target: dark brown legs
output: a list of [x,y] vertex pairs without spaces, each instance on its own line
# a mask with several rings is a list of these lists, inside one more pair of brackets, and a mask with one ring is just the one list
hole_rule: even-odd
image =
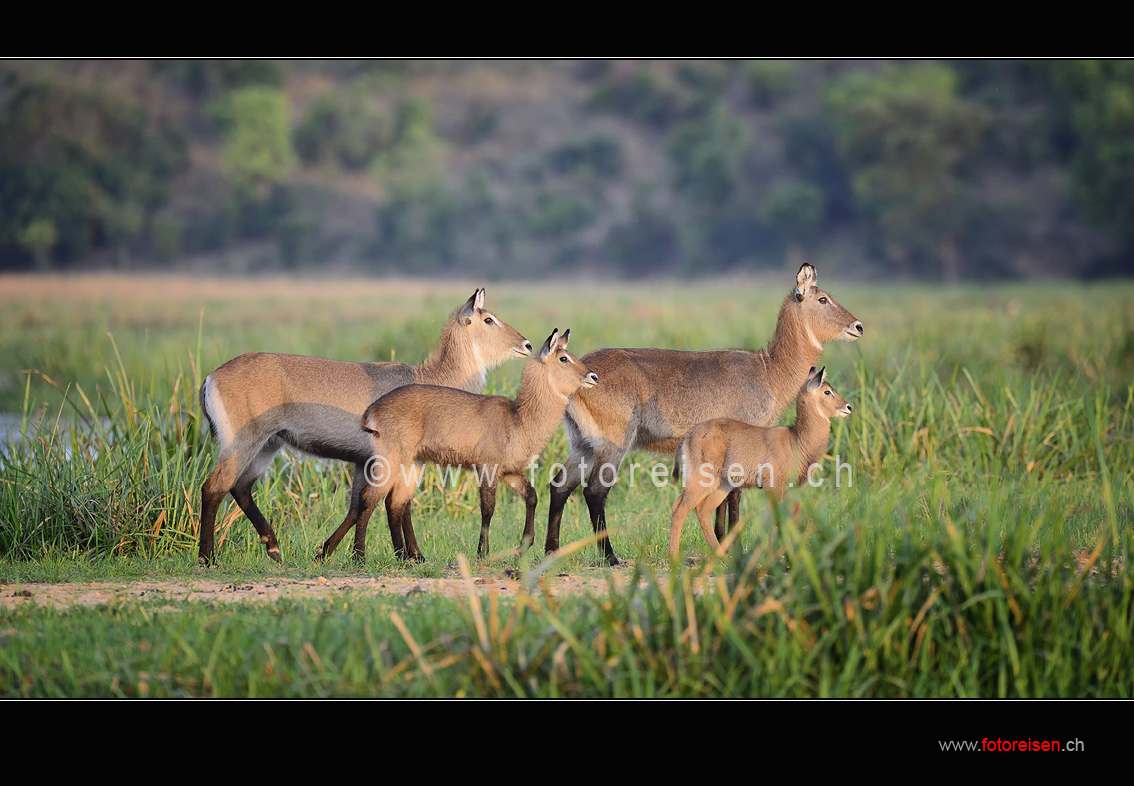
[[202,500],[199,530],[199,564],[210,565],[215,562],[214,543],[217,512],[225,496],[230,493],[247,518],[251,521],[267,551],[269,558],[281,563],[280,549],[273,528],[256,505],[251,493],[252,488],[259,475],[254,468],[247,470],[236,480],[238,465],[235,459],[230,458],[219,462],[202,487]]
[[620,563],[614,552],[607,535],[605,513],[605,504],[610,487],[603,484],[604,474],[612,484],[616,473],[608,469],[601,471],[606,466],[618,468],[625,454],[598,456],[587,456],[573,448],[568,458],[564,469],[560,469],[551,481],[547,537],[545,543],[545,552],[551,554],[559,550],[561,520],[565,505],[572,492],[581,484],[585,475],[589,475],[584,491],[593,529],[596,535],[602,535],[597,545],[601,556],[611,567]]
[[423,558],[414,534],[410,512],[414,486],[391,482],[379,487],[371,485],[367,477],[364,465],[357,465],[352,479],[351,502],[346,516],[340,525],[316,552],[316,559],[327,559],[353,526],[355,530],[354,544],[352,553],[355,561],[361,563],[365,561],[366,537],[369,521],[379,501],[384,500],[391,537],[395,554],[400,560],[422,561]]
[[584,489],[584,495],[588,508],[594,533],[601,537],[597,545],[601,555],[608,565],[615,566],[620,563],[613,550],[608,537],[605,516],[605,505],[610,488],[597,481],[593,472],[590,480]]
[[[737,488],[731,490],[725,502],[716,508],[714,533],[719,541],[723,540],[729,531],[734,528],[739,519],[739,504],[741,489]],[[726,505],[727,507],[727,528],[725,525]]]
[[559,550],[560,528],[564,507],[571,494],[579,484],[581,479],[577,474],[566,472],[561,468],[552,480],[549,491],[549,508],[547,533],[545,543],[545,553],[551,554]]

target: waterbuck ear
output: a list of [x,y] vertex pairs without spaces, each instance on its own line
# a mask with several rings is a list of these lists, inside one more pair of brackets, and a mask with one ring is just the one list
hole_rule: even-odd
[[570,329],[567,329],[559,338],[557,343],[558,347],[562,349],[566,349],[569,341]]
[[797,302],[801,302],[810,288],[817,285],[817,276],[816,269],[808,263],[804,263],[799,270],[797,274],[797,285],[794,296]]
[[825,367],[817,372],[814,366],[812,367],[807,378],[806,387],[808,391],[817,391],[822,385],[825,378]]
[[484,304],[485,290],[481,288],[474,293],[474,308],[477,310],[483,310]]
[[545,362],[557,345],[559,337],[558,329],[555,328],[543,345],[538,356],[541,362]]
[[465,325],[471,324],[477,306],[478,298],[483,302],[483,290],[477,289],[474,293],[462,307],[458,313],[457,318],[459,322]]

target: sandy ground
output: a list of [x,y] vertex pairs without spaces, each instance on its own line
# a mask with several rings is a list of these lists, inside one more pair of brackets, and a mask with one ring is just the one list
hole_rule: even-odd
[[[300,579],[267,579],[235,584],[208,580],[65,583],[60,584],[0,582],[0,608],[14,609],[26,604],[51,605],[60,608],[114,604],[138,600],[150,601],[224,603],[274,602],[286,598],[318,598],[434,594],[453,598],[467,596],[471,588],[483,596],[495,591],[501,598],[521,593],[521,583],[508,577],[463,579],[455,578],[395,579],[377,577],[342,577],[330,579],[321,577]],[[606,594],[610,586],[606,578],[588,578],[562,574],[548,577],[533,591],[554,594]],[[615,582],[625,583],[630,580],[629,572],[624,576],[615,576]]]

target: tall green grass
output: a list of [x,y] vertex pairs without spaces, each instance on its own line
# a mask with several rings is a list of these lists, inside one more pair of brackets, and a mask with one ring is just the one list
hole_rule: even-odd
[[1129,533],[1116,545],[1102,540],[1085,559],[1040,532],[1046,520],[1021,528],[1007,501],[990,500],[988,520],[970,523],[948,510],[935,537],[927,538],[908,529],[888,542],[871,538],[863,524],[834,529],[787,515],[778,536],[727,563],[662,575],[640,562],[629,582],[592,597],[556,597],[533,570],[517,597],[479,596],[466,568],[470,589],[463,599],[351,597],[220,608],[204,604],[125,603],[109,614],[85,608],[66,612],[26,609],[2,614],[6,645],[0,649],[0,695],[7,697],[354,697],[484,696],[489,697],[960,697],[1132,697],[1134,590],[1128,569],[1112,560],[1114,552],[1129,553]]
[[[854,345],[832,344],[823,355],[835,386],[853,403],[855,415],[834,427],[829,455],[847,464],[852,488],[802,489],[796,496],[814,496],[819,515],[843,515],[848,506],[862,515],[897,493],[913,514],[924,504],[926,486],[944,477],[952,494],[964,499],[1006,482],[1020,494],[1078,512],[1085,504],[1113,523],[1129,521],[1130,499],[1126,490],[1134,460],[1131,301],[1125,287],[1085,288],[1068,296],[1062,290],[1015,288],[1006,294],[908,289],[895,303],[883,303],[875,292],[826,284],[866,325],[866,336]],[[359,346],[357,325],[327,332],[346,313],[364,313],[353,300],[339,312],[303,309],[302,289],[296,289],[294,305],[261,305],[263,320],[222,310],[222,325],[183,303],[165,312],[183,345],[156,351],[148,334],[126,342],[112,333],[82,354],[88,364],[55,374],[24,372],[21,406],[28,436],[6,460],[0,478],[0,549],[10,557],[26,559],[53,552],[99,555],[188,553],[196,538],[200,486],[211,467],[213,449],[198,411],[197,390],[205,374],[227,357],[252,349],[319,351],[324,355],[374,357]],[[763,345],[771,333],[781,293],[767,288],[730,289],[698,288],[613,289],[569,302],[502,287],[489,305],[530,336],[551,326],[572,326],[580,354],[606,344],[698,347]],[[343,513],[348,475],[342,465],[283,456],[256,491],[284,539],[284,556],[305,561]],[[630,556],[662,557],[657,547],[675,490],[654,488],[640,471],[631,489],[625,467],[610,516],[615,545]],[[449,564],[475,534],[476,489],[468,477],[455,488],[445,488],[433,472],[417,498],[419,528]],[[463,291],[453,286],[450,299],[436,294],[399,308],[423,317],[404,326],[405,348],[395,355],[412,363],[428,354],[450,301],[458,303]],[[327,347],[285,345],[262,338],[262,324],[293,310],[335,338]],[[230,502],[220,517],[221,553],[258,548],[244,517]],[[517,503],[505,495],[492,539],[498,550],[514,544]],[[489,390],[514,394],[521,364],[515,362],[492,373]],[[590,533],[584,505],[569,505],[567,524],[578,538]],[[122,298],[137,320],[154,317],[160,304]],[[1106,472],[1112,478],[1113,499],[1081,493]],[[557,434],[542,459],[543,468],[567,455],[564,434]],[[388,551],[380,520],[371,530],[376,554]],[[1043,350],[1020,357],[1021,335]],[[758,495],[748,494],[745,509],[763,511]],[[645,469],[667,457],[635,456]],[[546,469],[541,469],[535,485],[546,497]],[[667,316],[680,306],[683,316],[678,326]],[[93,320],[110,306],[89,306]],[[84,377],[93,368],[102,368],[101,380]],[[398,328],[383,321],[369,333]],[[700,536],[691,527],[691,550]],[[834,483],[833,460],[825,475]]]
[[[523,504],[503,492],[492,530],[493,558],[470,567],[472,577],[515,567],[531,591],[519,600],[363,599],[222,611],[194,606],[175,616],[141,605],[108,619],[93,610],[4,612],[10,635],[0,653],[0,691],[5,695],[390,695],[1131,696],[1131,639],[1130,533],[1134,478],[1134,285],[949,289],[844,287],[826,279],[822,283],[867,326],[862,341],[828,346],[823,358],[833,385],[855,408],[851,418],[834,423],[822,487],[793,490],[778,508],[751,491],[743,497],[743,525],[728,562],[712,563],[697,527],[686,527],[681,545],[692,562],[670,568],[667,552],[669,510],[678,490],[622,476],[607,508],[613,546],[642,581],[597,598],[553,598],[540,591],[540,577],[554,571],[607,573],[591,544],[547,560],[538,549],[546,512],[546,468],[568,452],[560,431],[540,459],[537,548],[517,559]],[[113,303],[74,304],[54,328],[44,318],[34,323],[48,355],[36,356],[11,334],[53,302],[27,300],[0,316],[6,369],[21,380],[17,401],[28,431],[0,468],[0,575],[46,581],[69,559],[110,571],[128,564],[199,576],[195,561],[200,486],[211,469],[214,451],[198,412],[197,390],[203,375],[235,353],[259,349],[417,362],[429,351],[448,311],[468,295],[457,285],[434,293],[388,286],[379,297],[361,287],[334,310],[300,287],[271,303],[185,302],[159,304],[126,298],[111,337],[72,329],[115,313]],[[750,347],[767,343],[785,286],[757,284],[569,289],[490,287],[489,306],[530,337],[568,326],[579,355],[603,346]],[[269,565],[250,524],[230,501],[218,516],[221,571],[297,576],[358,570],[345,550],[318,567],[310,557],[344,514],[349,476],[342,464],[282,456],[255,491],[280,537],[284,566]],[[405,566],[394,561],[381,513],[371,523],[366,572],[376,575],[452,576],[476,544],[479,520],[475,487],[468,477],[451,487],[431,472],[415,500],[414,520],[427,563]],[[564,514],[564,544],[590,537],[587,509],[578,492]],[[514,394],[520,363],[492,373],[490,391]],[[94,630],[115,648],[91,652],[79,643]],[[630,456],[645,468],[669,457]],[[836,486],[836,458],[848,467]]]

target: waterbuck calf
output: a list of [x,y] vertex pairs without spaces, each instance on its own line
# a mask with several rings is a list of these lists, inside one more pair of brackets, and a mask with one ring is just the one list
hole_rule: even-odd
[[371,442],[368,486],[362,491],[357,510],[330,536],[318,553],[327,558],[353,525],[355,529],[354,556],[364,558],[366,526],[377,503],[385,499],[389,527],[396,555],[402,559],[422,560],[409,515],[410,505],[424,462],[471,469],[478,477],[482,521],[477,556],[487,556],[489,526],[495,507],[497,482],[502,481],[525,500],[526,514],[522,545],[525,549],[534,539],[534,522],[537,494],[525,474],[561,422],[571,396],[578,390],[596,385],[599,378],[567,350],[569,330],[561,335],[555,330],[524,368],[521,387],[515,400],[426,385],[411,385],[397,389],[372,404],[362,416],[362,426]]
[[[818,286],[815,268],[805,263],[798,271],[796,285],[782,303],[775,332],[766,349],[754,352],[742,350],[684,351],[657,349],[602,349],[584,356],[583,362],[603,378],[603,386],[580,392],[570,403],[564,420],[571,449],[564,468],[551,481],[546,552],[558,550],[561,518],[566,501],[575,488],[587,477],[584,493],[595,534],[606,534],[605,502],[616,473],[628,451],[637,448],[670,456],[693,425],[708,419],[726,417],[761,426],[773,426],[793,400],[808,371],[818,360],[824,344],[833,340],[854,341],[863,334],[863,324]],[[619,563],[608,538],[601,538],[598,548],[610,565]],[[729,517],[735,524],[738,496],[729,496]]]
[[851,406],[825,382],[825,369],[817,372],[813,367],[798,394],[796,422],[790,427],[759,427],[728,418],[715,419],[695,425],[681,442],[676,453],[676,462],[684,478],[685,485],[672,510],[669,545],[670,557],[677,558],[682,526],[690,511],[695,510],[706,540],[714,551],[721,547],[711,520],[713,512],[733,489],[759,487],[781,500],[788,485],[800,485],[811,480],[811,469],[819,463],[828,443],[831,416],[845,417],[851,415]]
[[449,317],[436,350],[419,366],[390,362],[347,362],[314,357],[267,353],[244,354],[222,365],[206,378],[200,392],[201,405],[220,448],[216,467],[203,485],[198,558],[203,565],[213,562],[216,511],[229,492],[256,529],[271,559],[280,562],[279,546],[272,527],[255,504],[251,492],[253,484],[266,471],[277,451],[286,445],[320,457],[355,463],[351,497],[352,510],[366,484],[363,467],[372,454],[369,436],[358,427],[361,415],[375,399],[396,388],[417,382],[477,391],[483,388],[487,371],[512,357],[528,357],[532,346],[520,333],[484,308],[484,289],[477,289],[465,304]]

